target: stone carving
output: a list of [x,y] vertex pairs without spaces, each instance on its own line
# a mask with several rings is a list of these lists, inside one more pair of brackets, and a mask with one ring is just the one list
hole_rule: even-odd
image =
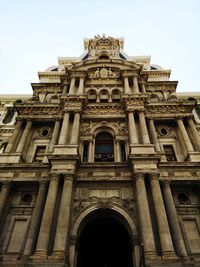
[[114,78],[119,77],[119,73],[117,73],[113,72],[111,68],[107,68],[103,67],[101,68],[97,68],[95,72],[91,73],[89,76],[91,78],[100,78],[104,79],[109,78]]
[[135,210],[134,200],[132,199],[127,199],[123,200],[123,205],[128,211],[129,209],[129,213],[130,212],[135,216],[136,215]]
[[89,135],[93,134],[94,130],[99,127],[110,127],[114,129],[117,135],[127,135],[128,133],[128,131],[125,124],[119,121],[115,122],[108,122],[104,120],[105,121],[98,122],[100,123],[95,123],[91,121],[88,123],[84,123],[81,128],[80,130],[80,134],[83,135]]
[[105,105],[106,106],[88,106],[88,107],[84,109],[84,113],[88,115],[106,115],[110,114],[109,115],[113,114],[114,115],[119,114],[117,115],[124,114],[122,109],[121,109],[119,105],[119,107],[115,106],[114,108],[114,106],[110,107]]
[[100,199],[97,205],[98,205],[98,208],[104,208],[102,209],[112,208],[113,206],[110,201],[109,199]]

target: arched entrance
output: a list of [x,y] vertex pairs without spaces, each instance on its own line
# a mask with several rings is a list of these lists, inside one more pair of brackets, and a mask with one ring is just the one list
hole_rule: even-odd
[[123,220],[122,216],[113,210],[107,209],[99,209],[89,214],[83,223],[81,228],[79,232],[78,243],[78,248],[77,263],[76,267],[133,267],[132,250],[131,243],[130,234],[127,229]]

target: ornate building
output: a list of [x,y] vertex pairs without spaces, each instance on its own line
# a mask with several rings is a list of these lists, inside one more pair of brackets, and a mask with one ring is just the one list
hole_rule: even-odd
[[58,59],[58,65],[39,73],[40,83],[32,83],[33,96],[1,96],[0,117],[0,181],[1,185],[0,198],[0,266],[19,266],[41,267],[45,266],[96,267],[135,267],[146,266],[150,267],[171,266],[200,266],[200,223],[199,219],[200,207],[199,191],[200,169],[200,122],[196,111],[199,95],[176,95],[177,81],[170,81],[170,71],[150,63],[150,57],[130,57],[123,50],[124,39],[100,36],[84,40],[85,53],[80,57],[74,58],[63,57]]

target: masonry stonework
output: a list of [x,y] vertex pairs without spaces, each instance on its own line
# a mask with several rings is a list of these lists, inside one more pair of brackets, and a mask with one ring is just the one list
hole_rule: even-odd
[[170,70],[166,70],[157,65],[152,65],[148,56],[129,57],[123,50],[124,39],[96,35],[93,39],[84,39],[84,53],[79,58],[65,57],[58,58],[58,65],[39,73],[39,83],[32,83],[33,95],[0,95],[0,266],[39,267],[47,266],[64,267],[121,267],[200,266],[200,128],[198,113],[200,94],[176,94],[177,81],[170,81]]

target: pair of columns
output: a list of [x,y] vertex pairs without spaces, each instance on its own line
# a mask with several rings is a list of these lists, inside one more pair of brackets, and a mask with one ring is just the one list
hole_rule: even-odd
[[[131,94],[131,91],[129,83],[129,78],[128,76],[124,76],[124,93],[127,94]],[[135,75],[133,78],[133,92],[134,94],[138,94],[139,92],[139,90],[137,78]]]
[[[15,145],[16,140],[19,134],[22,129],[23,120],[17,120],[17,122],[13,134],[10,139],[6,148],[5,152],[8,153],[14,152],[13,150]],[[25,146],[26,141],[28,137],[30,130],[32,126],[32,121],[30,120],[28,120],[24,129],[21,137],[15,152],[19,153],[22,153]]]
[[[79,85],[77,94],[79,95],[83,95],[84,93],[84,76],[81,76],[79,79]],[[69,93],[71,95],[75,94],[75,87],[76,79],[77,78],[73,77],[72,76],[70,84]],[[67,92],[67,85],[65,85],[63,89],[63,94],[66,94]]]
[[[135,121],[134,112],[132,111],[131,110],[128,114],[128,121],[129,135],[130,143],[133,144],[138,144],[139,142],[137,135],[137,133]],[[148,132],[145,118],[144,111],[139,111],[139,119],[141,132],[142,138],[142,143],[145,144],[150,144],[150,141]]]
[[[69,132],[69,120],[70,114],[69,112],[65,112],[63,119],[62,125],[59,138],[58,144],[60,145],[64,145],[67,143],[67,139]],[[74,115],[74,119],[72,127],[71,137],[70,140],[70,144],[74,145],[75,143],[77,146],[78,142],[79,133],[80,123],[80,112],[76,112]],[[55,136],[57,135],[59,127],[55,125]],[[54,134],[53,135],[54,137]]]
[[[194,152],[194,149],[189,136],[188,135],[188,134],[182,119],[180,118],[177,119],[177,124],[179,128],[181,136],[182,136],[184,144],[185,144],[186,149],[189,155],[190,152]],[[200,151],[200,137],[198,132],[195,126],[194,122],[192,118],[188,118],[188,120],[187,121],[192,134],[198,151]]]
[[[73,176],[65,174],[64,177],[64,181],[62,191],[61,201],[60,206],[56,231],[53,252],[50,259],[58,258],[63,261],[67,260],[66,256],[66,251],[67,245],[69,238],[69,230],[70,214],[72,197],[73,185]],[[54,216],[58,194],[59,180],[60,177],[59,174],[53,174],[51,178],[47,195],[43,214],[39,232],[35,253],[31,258],[36,260],[42,258],[46,260],[48,256],[48,249],[50,240],[50,236],[53,223]],[[31,252],[29,244],[34,231],[30,229],[29,234],[28,244],[25,248],[25,253],[30,255]],[[37,208],[37,204],[36,202],[35,212],[37,216],[33,217],[32,224],[34,224],[34,219],[39,218],[40,212]],[[40,197],[40,192],[39,190],[38,199],[42,198],[42,191]]]
[[[187,254],[180,227],[177,216],[176,209],[174,205],[173,199],[169,183],[163,183],[163,193],[165,202],[165,206],[163,199],[160,186],[159,180],[157,174],[149,174],[148,177],[150,181],[150,184],[152,195],[155,211],[157,223],[162,255],[163,260],[176,260],[176,255],[172,241],[171,235],[169,227],[168,220],[169,219],[171,229],[174,243],[177,250],[178,255],[183,258],[187,258]],[[142,238],[144,246],[145,259],[156,259],[158,258],[156,250],[152,225],[146,190],[145,181],[145,174],[138,174],[135,176],[136,186],[136,192],[139,218]],[[166,206],[167,215],[165,211],[165,207]]]
[[[140,92],[138,84],[137,76],[133,76],[133,90],[130,89],[129,81],[129,77],[125,75],[124,78],[124,93],[127,94],[131,94],[131,93],[135,94],[139,94]],[[145,84],[142,80],[141,85],[141,87],[142,93],[146,93]]]

